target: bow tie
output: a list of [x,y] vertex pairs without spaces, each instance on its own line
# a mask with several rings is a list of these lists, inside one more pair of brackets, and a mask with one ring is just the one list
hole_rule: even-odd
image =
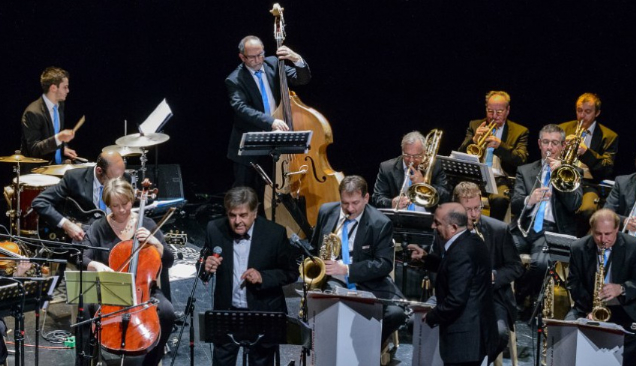
[[235,233],[234,232],[232,236],[235,242],[238,242],[242,240],[248,240],[250,239],[250,235],[246,233],[247,234],[240,235]]

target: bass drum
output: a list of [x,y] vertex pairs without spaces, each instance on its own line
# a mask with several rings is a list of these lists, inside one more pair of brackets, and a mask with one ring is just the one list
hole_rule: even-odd
[[[14,178],[12,185],[4,188],[4,192],[5,198],[9,204],[11,210],[18,210],[18,194],[20,199],[20,208],[21,213],[20,222],[20,235],[29,236],[38,236],[38,215],[31,207],[33,200],[44,190],[58,183],[61,179],[54,176],[39,174],[28,174],[20,177],[20,189],[17,188],[17,178]],[[16,227],[17,223],[13,221],[12,226]]]

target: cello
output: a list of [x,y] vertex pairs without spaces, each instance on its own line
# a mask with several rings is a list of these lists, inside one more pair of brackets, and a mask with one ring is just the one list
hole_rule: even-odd
[[[331,166],[327,158],[327,146],[333,143],[333,133],[330,125],[326,118],[319,112],[303,103],[295,93],[289,90],[285,68],[285,60],[278,59],[278,70],[280,82],[281,102],[273,114],[274,118],[284,120],[291,131],[314,131],[309,151],[305,154],[287,154],[277,162],[277,175],[274,183],[280,197],[292,197],[297,204],[303,208],[306,214],[306,220],[313,228],[316,224],[319,208],[324,202],[339,201],[339,183],[344,177],[343,173],[335,171]],[[277,205],[276,210],[276,222],[286,227],[289,234],[293,233],[302,234],[310,238],[311,233],[302,231],[298,222],[298,218],[294,218],[285,206]],[[278,48],[282,47],[285,36],[283,10],[277,2],[270,11],[274,17],[274,35]],[[270,202],[273,191],[271,186],[266,186],[264,205],[267,216],[270,220],[272,209]]]
[[[146,202],[149,195],[150,182],[147,178],[142,184],[143,188],[139,194],[140,204],[137,227],[132,239],[119,242],[112,249],[109,256],[109,267],[117,272],[128,272],[133,274],[135,287],[135,295],[136,305],[150,301],[150,293],[161,270],[161,257],[159,253],[152,245],[140,244],[135,233],[142,227]],[[114,354],[137,356],[145,354],[158,343],[161,330],[156,306],[152,306],[147,308],[127,310],[118,315],[108,318],[101,325],[101,344],[105,349]],[[107,314],[123,310],[123,306],[104,305],[100,308],[102,313]],[[157,194],[155,189],[153,194]]]

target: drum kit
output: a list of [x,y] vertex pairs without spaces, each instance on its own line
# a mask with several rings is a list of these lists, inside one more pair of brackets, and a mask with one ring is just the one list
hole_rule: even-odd
[[[20,175],[20,164],[40,164],[48,162],[42,159],[23,156],[20,151],[15,151],[14,155],[0,157],[0,163],[6,163],[15,164],[14,170],[15,176],[10,185],[4,187],[4,196],[8,206],[7,214],[11,222],[11,232],[15,231],[16,235],[31,236],[38,236],[38,216],[31,207],[32,202],[42,191],[58,183],[67,171],[79,168],[93,167],[96,163],[66,164],[42,166],[30,170],[33,174]],[[137,133],[124,136],[116,140],[116,144],[103,148],[101,152],[116,151],[125,159],[132,157],[140,157],[142,180],[145,176],[148,147],[160,144],[169,140],[169,136],[162,133],[150,133],[144,134]],[[128,171],[131,173],[133,186],[137,184],[137,171]]]

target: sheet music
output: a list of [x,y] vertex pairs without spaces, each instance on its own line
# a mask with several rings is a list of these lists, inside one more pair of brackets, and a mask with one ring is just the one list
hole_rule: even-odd
[[140,126],[140,131],[144,134],[157,132],[168,119],[172,116],[172,111],[164,98],[162,101],[148,117]]
[[480,160],[478,156],[473,155],[456,151],[452,151],[449,157],[455,159],[463,161],[471,162],[476,163],[480,163]]

